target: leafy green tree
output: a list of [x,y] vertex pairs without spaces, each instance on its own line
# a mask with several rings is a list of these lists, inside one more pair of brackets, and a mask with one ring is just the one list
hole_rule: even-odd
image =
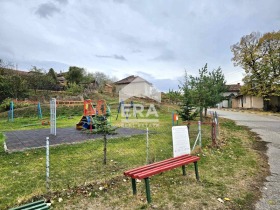
[[69,83],[76,83],[77,85],[80,84],[81,81],[83,81],[85,73],[85,69],[83,68],[78,67],[74,66],[70,66],[69,69],[68,74],[67,72],[66,78]]
[[231,50],[234,56],[233,56],[232,60],[235,66],[241,66],[245,71],[245,76],[243,79],[244,84],[241,90],[242,94],[247,94],[255,96],[263,97],[265,101],[269,100],[269,96],[280,96],[280,31],[276,32],[273,32],[262,34],[254,32],[248,35],[243,36],[239,42],[231,46]]
[[205,64],[205,66],[201,69],[199,69],[199,76],[197,77],[190,75],[190,83],[189,81],[191,91],[190,92],[190,97],[192,97],[192,100],[194,104],[198,107],[200,116],[200,121],[202,121],[202,115],[203,107],[206,107],[206,97],[208,97],[208,90],[205,88],[207,79],[206,78],[208,72],[207,68],[207,64]]
[[37,90],[42,88],[43,84],[43,79],[44,75],[43,70],[38,68],[35,66],[33,66],[31,70],[30,69],[29,74],[27,78],[28,82],[29,88],[34,90],[35,94],[37,93]]
[[0,102],[1,102],[5,99],[9,97],[12,97],[12,94],[10,88],[10,84],[6,77],[2,75],[0,75]]
[[66,92],[76,95],[81,94],[83,91],[83,87],[79,85],[76,84],[76,83],[73,83],[69,84],[69,86],[66,91]]
[[166,94],[169,99],[170,104],[171,103],[175,103],[176,104],[182,101],[182,93],[181,95],[180,91],[175,91],[172,89],[171,91],[169,88],[169,92]]
[[11,70],[12,64],[7,63],[0,59],[0,102],[7,98],[22,98],[26,97],[28,93],[28,89],[26,80],[23,76],[18,74],[17,71]]
[[12,74],[10,75],[0,75],[0,102],[9,97],[10,98],[25,98],[28,94],[28,90],[27,81],[20,76],[16,74]]
[[53,79],[54,83],[57,83],[57,76],[53,68],[50,68],[48,74],[47,72],[47,76],[48,76]]
[[107,162],[107,135],[110,134],[114,134],[116,129],[117,128],[113,128],[108,122],[107,117],[103,116],[101,116],[96,119],[98,119],[96,123],[96,124],[98,128],[96,132],[97,133],[103,134],[103,140],[104,144],[103,151],[103,164],[105,165]]
[[185,121],[194,120],[198,113],[195,106],[194,105],[193,100],[191,96],[191,91],[189,83],[189,77],[186,71],[185,73],[183,85],[179,86],[180,89],[183,93],[181,101],[180,110],[177,110],[178,113],[184,122]]
[[205,111],[204,115],[206,116],[208,107],[215,107],[217,103],[221,102],[224,98],[222,93],[226,92],[227,91],[226,86],[225,78],[220,67],[217,69],[213,69],[213,71],[207,73],[209,74],[204,77],[204,87],[206,90],[204,111]]
[[88,73],[83,77],[83,81],[81,82],[88,84],[92,83],[95,79],[94,74],[92,73]]
[[14,74],[15,75],[11,75],[8,79],[9,79],[11,92],[13,98],[22,98],[26,97],[28,92],[28,88],[27,81],[22,77],[18,75]]
[[33,68],[29,71],[29,75],[25,78],[27,78],[29,88],[34,90],[35,94],[37,93],[37,90],[55,90],[56,88],[56,81],[54,81],[53,77],[49,75],[44,73],[43,69],[40,69],[35,66],[33,66]]
[[[107,108],[106,114],[96,116],[91,118],[92,121],[95,126],[95,128],[93,131],[93,133],[98,134],[102,134],[103,136],[103,140],[104,144],[103,149],[103,164],[105,165],[107,162],[107,135],[111,134],[115,134],[116,132],[117,127],[113,127],[108,121],[108,117],[110,116],[110,112]],[[102,111],[102,108],[101,109]]]
[[184,96],[185,104],[189,103],[191,105],[198,107],[199,112],[200,116],[200,121],[202,121],[203,112],[203,108],[206,116],[208,107],[213,107],[223,99],[222,93],[226,91],[224,75],[222,73],[221,68],[215,69],[211,72],[208,72],[207,63],[202,69],[199,69],[199,76],[193,76],[185,77]]

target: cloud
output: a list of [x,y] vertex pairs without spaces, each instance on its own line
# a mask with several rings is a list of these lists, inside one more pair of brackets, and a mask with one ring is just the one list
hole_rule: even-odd
[[68,0],[54,0],[61,4],[65,4],[64,5],[68,4]]
[[115,54],[110,56],[106,55],[95,55],[96,57],[101,58],[107,58],[121,60],[126,61],[127,59],[122,55],[117,55]]
[[169,50],[166,50],[162,52],[161,55],[158,56],[150,60],[155,61],[170,61],[175,60],[175,56],[173,52]]
[[136,49],[132,50],[132,53],[139,53],[143,52],[139,49]]
[[167,92],[170,90],[176,90],[180,89],[178,87],[183,80],[183,76],[176,77],[175,79],[159,79],[148,73],[140,71],[139,70],[136,74],[151,83],[152,83],[153,87],[154,87],[158,90],[165,92]]
[[17,63],[20,68],[29,68],[34,65],[47,69],[52,65],[48,63],[42,63],[37,61],[54,61],[66,64],[60,65],[54,62],[53,67],[67,70],[67,65],[76,65],[86,68],[88,72],[101,71],[107,74],[113,74],[120,78],[134,74],[138,71],[145,72],[152,75],[155,83],[164,89],[177,88],[177,77],[184,74],[184,69],[188,69],[188,73],[195,76],[199,70],[205,63],[209,63],[209,70],[221,66],[228,82],[240,81],[242,75],[242,71],[233,66],[231,59],[233,56],[229,46],[239,41],[241,37],[254,31],[266,32],[279,30],[280,0],[255,0],[253,5],[252,1],[230,0],[226,2],[220,0],[214,0],[210,3],[205,1],[194,1],[177,0],[175,4],[173,0],[157,1],[143,0],[139,1],[123,0],[99,0],[95,1],[89,0],[78,1],[72,0],[43,0],[39,1],[25,0],[23,4],[18,1],[0,0],[0,58]]
[[124,56],[120,55],[113,55],[114,60],[115,59],[122,60],[126,61],[126,58]]
[[[60,9],[56,7],[56,5],[50,2],[47,3],[46,3],[39,5],[39,6],[35,12],[39,17],[43,18],[47,18],[52,16],[56,13],[59,13],[60,11]],[[62,0],[62,1],[60,0],[62,2],[64,1]]]
[[51,68],[52,68],[57,72],[63,71],[61,72],[63,72],[68,70],[70,66],[69,64],[53,60],[15,60],[14,63],[15,66],[18,66],[18,69],[21,70],[29,70],[34,66],[36,66],[38,68],[43,69],[46,71],[47,71]]
[[124,3],[124,0],[112,0],[116,3]]

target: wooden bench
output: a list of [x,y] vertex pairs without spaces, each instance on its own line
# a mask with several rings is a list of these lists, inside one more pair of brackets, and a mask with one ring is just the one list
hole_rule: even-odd
[[186,168],[185,166],[191,163],[194,163],[196,179],[199,181],[199,177],[197,161],[201,159],[200,158],[196,156],[188,155],[183,155],[176,157],[165,160],[158,162],[153,163],[145,166],[140,167],[130,170],[124,172],[124,175],[127,176],[131,177],[133,194],[135,195],[137,193],[136,186],[136,179],[144,179],[145,181],[146,193],[147,202],[151,204],[151,196],[150,191],[149,178],[154,175],[179,167],[182,167],[183,175],[186,175]]
[[10,210],[47,210],[51,208],[46,204],[44,200],[40,200],[38,201],[37,201],[30,203],[24,205],[9,209]]

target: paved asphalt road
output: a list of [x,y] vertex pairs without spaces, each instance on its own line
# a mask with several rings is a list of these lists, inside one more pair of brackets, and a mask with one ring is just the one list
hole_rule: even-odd
[[276,116],[244,112],[229,111],[219,110],[215,110],[221,118],[222,117],[234,120],[239,125],[243,125],[247,126],[252,129],[253,132],[257,133],[261,137],[263,141],[268,142],[268,149],[267,153],[269,160],[271,175],[267,177],[262,190],[262,198],[257,202],[256,207],[257,210],[267,210],[271,209],[280,210],[280,116]]

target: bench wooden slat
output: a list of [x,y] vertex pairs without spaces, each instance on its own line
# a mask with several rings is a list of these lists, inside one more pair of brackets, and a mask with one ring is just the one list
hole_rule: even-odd
[[145,170],[139,173],[136,173],[130,177],[134,178],[141,179],[142,179],[155,175],[159,173],[173,169],[190,163],[196,162],[201,158],[192,156],[193,157],[190,157],[186,160],[181,160],[167,164],[163,165],[163,166],[147,170]]
[[30,203],[20,206],[13,208],[9,209],[12,210],[18,210],[32,207],[37,205],[44,204],[44,200],[41,200],[37,201]]
[[162,165],[164,165],[170,163],[175,162],[182,159],[190,157],[190,155],[184,155],[180,156],[173,158],[168,159],[154,163],[148,165],[135,168],[136,169],[129,170],[123,173],[125,174],[123,175],[130,176],[138,172],[140,172],[144,170],[150,169],[161,166]]
[[42,204],[38,204],[27,208],[24,208],[24,210],[37,210],[43,208],[48,207],[46,203],[40,203]]

